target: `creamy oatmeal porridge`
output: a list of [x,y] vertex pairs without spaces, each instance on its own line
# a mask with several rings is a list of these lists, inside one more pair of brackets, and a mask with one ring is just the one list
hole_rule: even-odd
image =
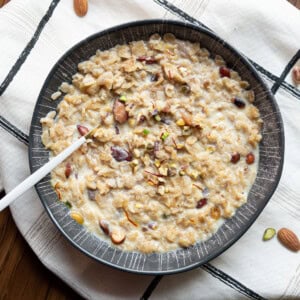
[[119,45],[106,51],[98,51],[94,56],[78,65],[78,73],[73,76],[72,84],[63,83],[58,91],[51,96],[54,100],[64,93],[62,101],[58,105],[57,112],[51,112],[41,120],[43,127],[42,141],[54,157],[81,135],[100,125],[91,139],[52,172],[52,183],[60,200],[70,206],[70,215],[78,222],[85,225],[89,230],[125,250],[134,250],[144,252],[161,252],[192,245],[211,236],[218,228],[224,219],[231,217],[239,207],[247,201],[247,194],[256,177],[258,156],[258,144],[261,139],[260,129],[262,122],[257,108],[253,105],[254,95],[247,82],[242,80],[238,73],[228,68],[220,55],[212,59],[209,52],[198,44],[176,39],[172,34],[166,34],[162,37],[154,33],[149,40],[132,42],[127,45]]

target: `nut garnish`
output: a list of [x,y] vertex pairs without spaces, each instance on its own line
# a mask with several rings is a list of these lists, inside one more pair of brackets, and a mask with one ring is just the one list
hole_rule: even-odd
[[294,232],[286,228],[281,228],[278,232],[277,236],[279,241],[287,248],[292,251],[296,252],[298,251],[300,247],[300,243],[298,238]]
[[74,7],[75,13],[78,15],[76,16],[82,17],[86,15],[88,10],[88,0],[74,0]]
[[295,66],[292,71],[292,76],[293,80],[296,85],[300,84],[300,66]]
[[125,241],[126,236],[123,232],[119,231],[113,231],[110,236],[111,240],[114,244],[120,244]]
[[118,100],[115,100],[113,108],[113,112],[115,120],[119,123],[121,124],[127,121],[128,117],[128,114],[125,108],[125,104],[122,102]]
[[276,230],[273,228],[267,228],[264,233],[263,236],[263,240],[266,241],[267,241],[273,238],[276,234]]

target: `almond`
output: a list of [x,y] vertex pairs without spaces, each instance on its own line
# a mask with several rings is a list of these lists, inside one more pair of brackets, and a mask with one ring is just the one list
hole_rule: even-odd
[[126,236],[123,232],[119,231],[115,231],[110,234],[111,241],[115,244],[119,244],[123,243],[126,237]]
[[299,84],[300,84],[300,66],[295,66],[292,71],[292,76],[293,80],[296,85]]
[[127,121],[128,118],[128,114],[125,107],[124,103],[118,100],[115,100],[113,108],[113,111],[114,117],[117,122],[121,124]]
[[279,241],[287,248],[292,251],[293,251],[297,252],[300,248],[300,243],[298,238],[295,233],[290,230],[286,228],[282,228],[278,231],[277,236]]
[[78,15],[76,16],[82,17],[86,15],[88,10],[88,0],[74,0],[74,7],[75,13]]
[[0,0],[0,8],[9,2],[11,0]]

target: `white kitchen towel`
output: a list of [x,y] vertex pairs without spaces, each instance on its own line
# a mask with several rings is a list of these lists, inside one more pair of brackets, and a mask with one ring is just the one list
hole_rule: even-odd
[[84,297],[90,299],[146,299],[150,296],[154,299],[261,299],[300,298],[300,254],[291,252],[281,246],[276,239],[264,244],[261,240],[264,229],[268,227],[289,227],[300,235],[300,154],[300,90],[291,85],[288,73],[291,67],[300,57],[300,12],[285,0],[262,1],[256,0],[241,1],[237,0],[222,1],[196,0],[90,0],[88,14],[83,18],[79,18],[74,14],[71,0],[46,0],[42,1],[28,0],[13,0],[0,10],[0,126],[0,170],[1,179],[7,192],[29,175],[27,148],[28,134],[33,108],[42,85],[50,69],[68,48],[89,35],[115,25],[130,21],[153,18],[178,19],[200,25],[204,24],[249,57],[268,85],[272,87],[283,117],[286,143],[285,160],[282,178],[277,190],[260,216],[243,237],[219,257],[200,268],[182,274],[160,277],[143,276],[121,272],[96,262],[74,249],[58,231],[45,212],[33,188],[11,205],[12,214],[20,231],[43,264]]

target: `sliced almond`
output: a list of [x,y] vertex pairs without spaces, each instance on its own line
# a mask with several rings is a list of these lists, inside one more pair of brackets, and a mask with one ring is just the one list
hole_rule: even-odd
[[106,235],[109,235],[109,225],[107,221],[105,220],[100,220],[99,223],[100,228],[101,228]]
[[113,110],[114,117],[117,122],[121,124],[127,121],[128,117],[128,114],[125,108],[125,104],[118,100],[115,100]]
[[114,244],[120,244],[124,241],[126,237],[125,233],[124,233],[120,231],[113,231],[110,236],[111,239]]
[[293,251],[297,252],[300,248],[300,243],[298,238],[294,232],[286,228],[282,228],[278,231],[277,236],[279,241],[287,248],[292,251]]
[[78,15],[76,16],[82,17],[86,15],[88,10],[88,0],[74,0],[74,7],[75,13]]

